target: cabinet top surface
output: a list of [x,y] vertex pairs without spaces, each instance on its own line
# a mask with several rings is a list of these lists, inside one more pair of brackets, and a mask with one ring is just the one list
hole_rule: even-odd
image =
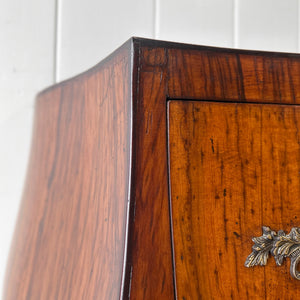
[[272,51],[258,50],[253,50],[234,48],[227,48],[214,46],[204,45],[193,44],[177,42],[152,39],[136,37],[132,37],[123,44],[132,43],[139,43],[143,47],[159,48],[178,49],[205,51],[228,52],[234,53],[260,55],[283,56],[293,56],[300,57],[299,53],[285,52]]

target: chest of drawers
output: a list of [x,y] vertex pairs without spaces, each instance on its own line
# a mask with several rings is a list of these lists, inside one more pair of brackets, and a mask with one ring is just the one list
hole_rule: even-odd
[[[277,266],[274,259],[270,257],[265,266],[246,268],[244,264],[252,249],[253,243],[251,239],[262,235],[262,226],[269,226],[275,233],[283,229],[287,235],[293,227],[300,226],[300,56],[295,54],[246,51],[206,47],[132,38],[97,66],[83,74],[45,90],[37,96],[34,134],[26,184],[6,276],[5,300],[28,299],[181,299],[298,299],[300,295],[300,282],[290,276],[290,259],[284,259],[281,266]],[[297,236],[289,237],[295,245],[285,248],[297,247]],[[266,242],[273,237],[266,234]]]

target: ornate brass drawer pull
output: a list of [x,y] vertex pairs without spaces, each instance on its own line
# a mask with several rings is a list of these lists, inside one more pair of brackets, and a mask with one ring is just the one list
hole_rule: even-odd
[[246,267],[252,267],[256,265],[266,265],[270,252],[274,257],[277,265],[281,265],[285,257],[289,257],[291,259],[290,272],[292,277],[300,281],[300,272],[297,271],[297,266],[300,259],[300,228],[296,227],[292,228],[290,233],[286,235],[283,229],[277,232],[273,231],[268,227],[262,226],[263,235],[259,237],[255,237],[252,239],[254,243],[252,248],[253,252],[247,257],[245,264]]

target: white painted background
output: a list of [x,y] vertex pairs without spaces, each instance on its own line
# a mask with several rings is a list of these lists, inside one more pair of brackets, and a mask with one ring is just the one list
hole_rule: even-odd
[[148,0],[42,0],[0,0],[0,295],[9,248],[22,192],[30,146],[34,99],[37,92],[46,87],[83,71],[91,67],[132,36],[146,37],[207,45],[278,51],[299,52],[300,48],[299,26],[300,14],[300,0]]

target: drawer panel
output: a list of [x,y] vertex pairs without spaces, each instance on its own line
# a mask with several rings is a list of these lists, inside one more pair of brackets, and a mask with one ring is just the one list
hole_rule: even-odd
[[295,299],[300,296],[300,282],[292,278],[289,271],[290,260],[285,260],[282,266],[276,266],[274,258],[270,257],[266,266],[247,268],[243,265],[253,246],[252,237],[262,235],[262,226],[267,226],[276,231],[282,229],[289,233],[292,227],[300,227],[300,152],[299,141],[300,107],[295,105],[251,104],[173,100],[168,102],[169,166],[170,189],[174,258],[177,294],[178,299]]

